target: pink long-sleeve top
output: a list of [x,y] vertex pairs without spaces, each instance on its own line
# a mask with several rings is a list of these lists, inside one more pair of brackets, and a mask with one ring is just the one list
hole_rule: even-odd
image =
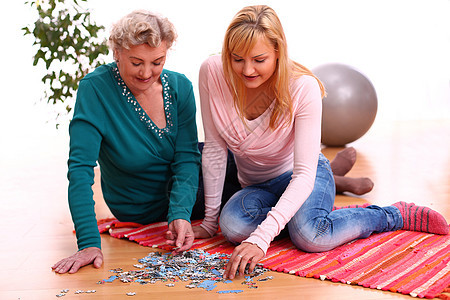
[[221,199],[226,169],[227,147],[234,153],[241,187],[264,182],[274,178],[288,171],[293,171],[292,179],[277,203],[268,214],[266,218],[244,242],[254,243],[266,253],[271,242],[281,231],[309,196],[313,188],[320,149],[321,121],[322,104],[320,88],[314,77],[305,75],[291,80],[290,88],[293,105],[293,122],[287,127],[270,128],[269,124],[272,105],[260,116],[253,120],[246,120],[247,126],[242,122],[233,103],[233,98],[224,76],[221,56],[211,56],[202,64],[199,75],[199,87],[202,117],[205,136],[205,144],[202,156],[202,167],[204,179],[205,209],[205,217],[201,226],[212,236],[217,230]]

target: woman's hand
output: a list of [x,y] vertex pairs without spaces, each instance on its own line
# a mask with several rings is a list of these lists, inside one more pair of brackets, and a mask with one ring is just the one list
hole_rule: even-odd
[[203,227],[199,226],[193,226],[192,228],[194,233],[194,237],[197,238],[202,239],[206,238],[210,238],[211,237],[210,235]]
[[247,263],[250,263],[249,269],[249,273],[252,273],[256,265],[264,256],[264,251],[256,245],[251,243],[244,242],[235,248],[226,267],[225,272],[223,276],[225,278],[233,279],[235,276],[237,270],[239,270],[239,275],[244,275],[245,270]]
[[168,231],[165,233],[166,243],[177,248],[173,251],[176,253],[182,252],[190,249],[193,243],[194,239],[194,233],[191,225],[187,220],[181,219],[176,219],[171,222],[168,227]]
[[103,255],[101,249],[94,247],[89,247],[84,249],[77,252],[71,256],[67,258],[61,260],[55,264],[52,268],[56,273],[62,274],[67,272],[72,273],[76,273],[80,268],[92,263],[95,268],[100,268],[103,263]]

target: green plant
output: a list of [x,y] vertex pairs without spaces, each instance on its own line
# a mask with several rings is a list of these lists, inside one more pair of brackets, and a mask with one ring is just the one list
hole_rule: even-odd
[[[67,115],[71,112],[79,81],[89,72],[100,64],[104,63],[108,50],[105,38],[100,36],[104,31],[105,27],[96,25],[91,19],[90,12],[79,4],[88,0],[40,0],[24,2],[38,12],[37,19],[32,25],[22,28],[24,35],[31,35],[35,38],[33,45],[37,48],[32,65],[36,66],[41,60],[45,66],[46,74],[42,78],[45,88],[43,97],[48,103],[64,105]],[[62,114],[58,113],[57,118]]]

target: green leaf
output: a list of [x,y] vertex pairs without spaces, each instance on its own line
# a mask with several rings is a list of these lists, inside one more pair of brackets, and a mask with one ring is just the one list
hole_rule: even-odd
[[[80,79],[99,65],[104,63],[104,59],[109,51],[106,45],[106,39],[98,39],[99,33],[104,31],[105,27],[97,24],[91,20],[90,12],[80,4],[86,4],[88,0],[48,0],[39,6],[36,5],[36,1],[28,1],[24,3],[37,11],[37,17],[34,23],[26,26],[21,29],[24,35],[30,35],[34,37],[33,45],[37,46],[37,50],[33,57],[33,65],[35,66],[42,60],[48,73],[41,78],[45,88],[42,99],[46,99],[48,103],[53,104],[61,103],[75,96]],[[65,108],[68,114],[73,108],[68,104]],[[81,64],[87,61],[89,66]],[[52,69],[58,69],[57,75]]]

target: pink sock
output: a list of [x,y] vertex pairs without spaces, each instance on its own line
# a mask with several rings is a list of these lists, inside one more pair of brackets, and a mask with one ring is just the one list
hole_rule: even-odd
[[418,206],[413,203],[407,203],[402,201],[393,204],[393,206],[399,209],[403,219],[403,230],[417,231],[445,235],[449,233],[449,226],[443,216],[437,212],[427,207],[422,206]]

